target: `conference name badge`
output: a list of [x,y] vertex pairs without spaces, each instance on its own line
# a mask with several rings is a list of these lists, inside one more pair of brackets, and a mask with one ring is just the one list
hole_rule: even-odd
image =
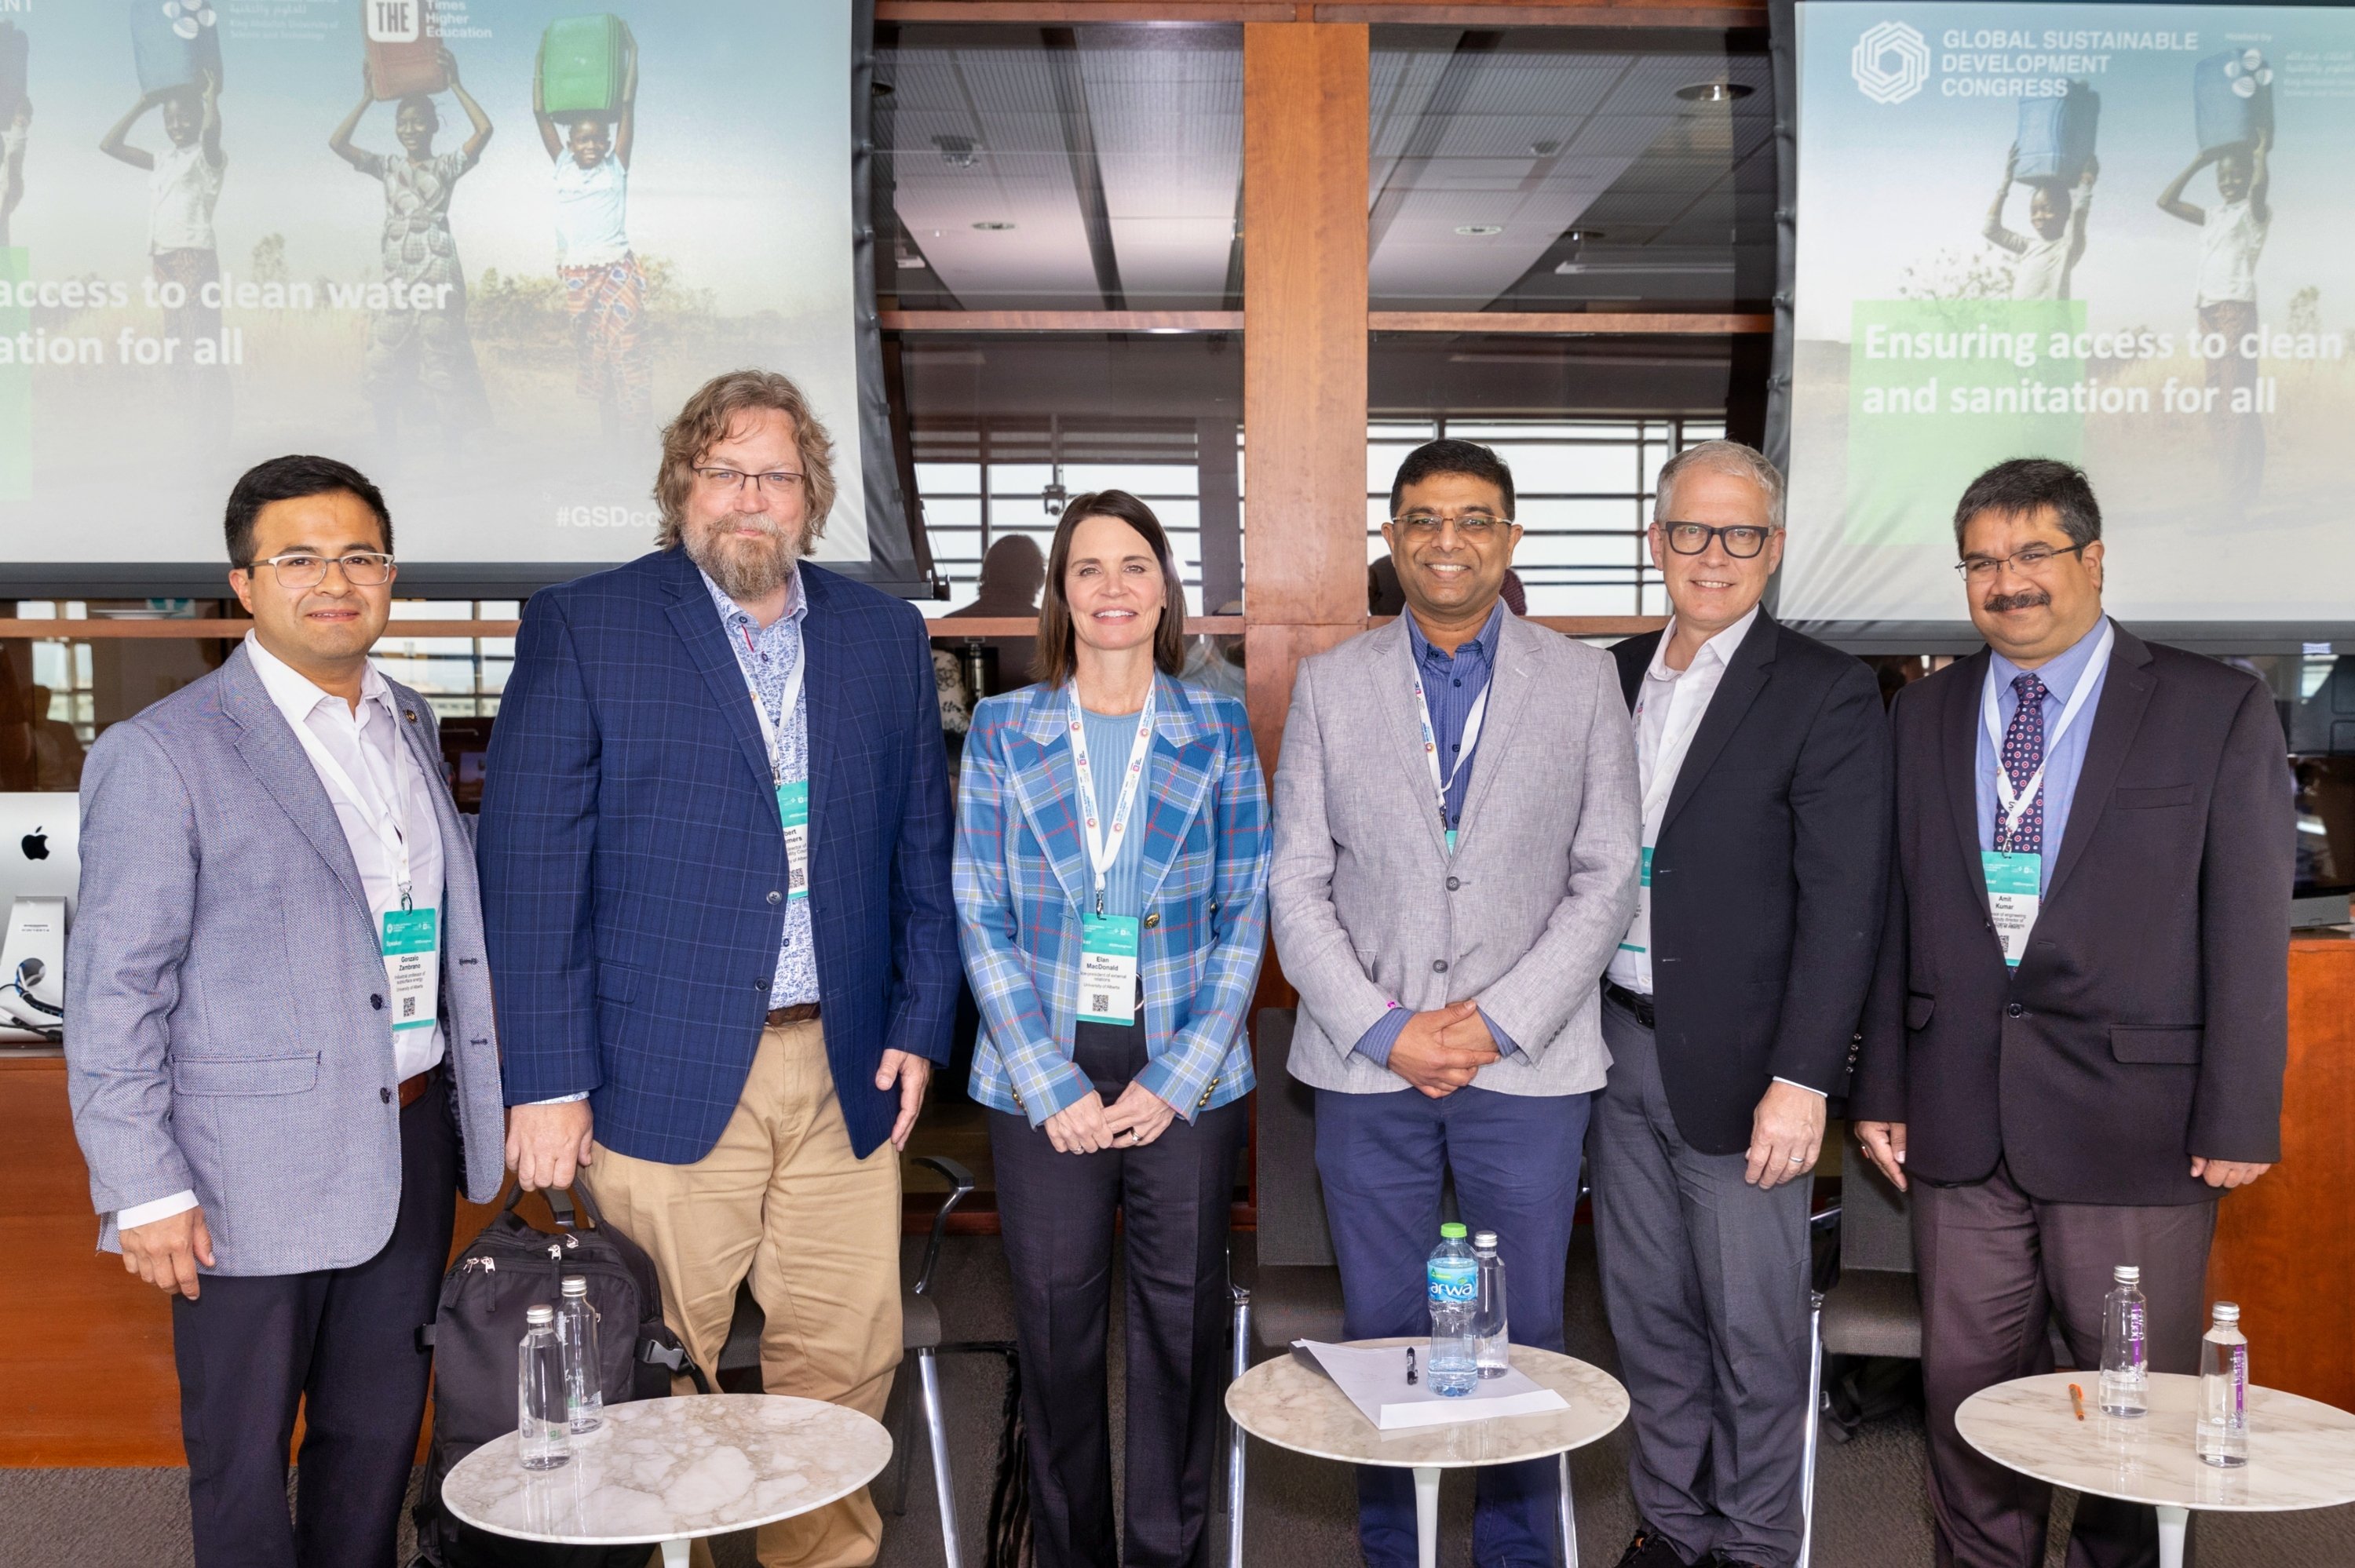
[[381,918],[381,948],[389,986],[394,1032],[431,1027],[437,1018],[439,950],[437,909],[427,907],[386,910]]
[[1136,917],[1083,915],[1077,1016],[1082,1021],[1126,1026],[1134,1022],[1136,1007],[1137,963],[1139,921]]
[[2038,853],[2010,853],[1981,851],[1982,869],[1993,927],[1998,938],[2007,967],[2018,968],[2039,912],[2041,855]]
[[807,779],[776,784],[776,801],[785,838],[788,856],[788,896],[795,900],[807,897],[809,887],[809,802]]

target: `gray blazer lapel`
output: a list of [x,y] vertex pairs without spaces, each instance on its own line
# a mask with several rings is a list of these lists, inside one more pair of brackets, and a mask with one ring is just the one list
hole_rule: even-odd
[[336,874],[365,921],[372,917],[358,871],[333,805],[306,752],[268,694],[240,643],[223,666],[223,710],[240,728],[234,747],[263,787]]
[[1389,626],[1371,634],[1366,670],[1375,689],[1373,705],[1384,716],[1396,764],[1404,770],[1413,799],[1421,803],[1420,815],[1437,847],[1444,848],[1444,829],[1422,737],[1423,717],[1416,710],[1414,658],[1403,615]]
[[1523,632],[1534,630],[1508,611],[1501,624],[1478,742],[1470,761],[1473,769],[1465,801],[1459,842],[1475,831],[1482,801],[1501,768],[1489,763],[1501,762],[1529,696],[1531,684]]

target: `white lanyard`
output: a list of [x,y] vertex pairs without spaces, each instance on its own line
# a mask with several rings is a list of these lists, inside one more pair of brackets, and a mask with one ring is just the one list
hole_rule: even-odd
[[1452,833],[1447,819],[1446,799],[1464,764],[1476,749],[1484,722],[1486,706],[1494,686],[1493,672],[1468,713],[1458,742],[1455,758],[1443,779],[1439,764],[1434,726],[1432,721],[1428,703],[1418,670],[1413,685],[1426,761],[1438,802],[1443,831]]
[[1139,715],[1138,726],[1107,836],[1099,821],[1098,802],[1085,736],[1085,726],[1074,683],[1070,689],[1070,738],[1088,852],[1093,873],[1095,914],[1103,916],[1108,870],[1118,856],[1151,744],[1154,704],[1150,690]]
[[[352,736],[373,784],[378,785],[383,797],[382,805],[372,804],[359,789],[351,776],[308,726],[306,721],[293,726],[296,737],[333,789],[341,790],[346,800],[358,810],[385,848],[394,866],[394,879],[402,909],[412,908],[411,852],[406,827],[405,798],[396,761],[389,779],[378,778],[378,765],[362,734],[366,724],[356,722]],[[363,710],[371,699],[363,696]],[[395,746],[401,744],[396,732]]]
[[2045,740],[2042,759],[2025,785],[2016,794],[2002,760],[2003,739],[1992,661],[1983,686],[1983,719],[1995,760],[1995,788],[1998,802],[1998,841],[2007,843],[2012,840],[2025,813],[2040,796],[2046,770],[2059,744],[2095,688],[2097,675],[2105,669],[2115,641],[2115,627],[2105,620],[2099,641],[2080,674],[2077,686]]
[[[773,784],[783,784],[781,723],[771,719],[757,685],[748,672],[745,677],[772,769]],[[790,722],[804,685],[807,659],[806,640],[803,640],[788,675],[779,712],[784,722]],[[753,650],[750,628],[741,630],[749,651]]]

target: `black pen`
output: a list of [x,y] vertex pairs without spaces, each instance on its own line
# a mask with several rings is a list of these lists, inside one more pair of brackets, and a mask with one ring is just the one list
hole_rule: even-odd
[[1406,1364],[1405,1382],[1410,1385],[1414,1385],[1418,1381],[1414,1349],[1411,1346],[1406,1348],[1405,1355]]

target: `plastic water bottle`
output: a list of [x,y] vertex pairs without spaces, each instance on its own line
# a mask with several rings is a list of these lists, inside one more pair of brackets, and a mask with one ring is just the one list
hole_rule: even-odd
[[2113,1267],[2114,1287],[2105,1300],[2103,1351],[2097,1401],[2102,1411],[2116,1417],[2140,1417],[2147,1412],[2147,1306],[2139,1283],[2139,1266],[2121,1265]]
[[572,1456],[562,1352],[556,1332],[554,1308],[538,1304],[527,1309],[527,1330],[518,1346],[518,1451],[520,1466],[528,1470],[549,1470],[566,1464]]
[[2211,1326],[2202,1340],[2199,1415],[2195,1428],[2195,1450],[2200,1459],[2214,1467],[2241,1467],[2248,1463],[2248,1343],[2239,1326],[2240,1308],[2235,1303],[2219,1301],[2213,1305]]
[[1429,1256],[1427,1266],[1428,1293],[1432,1324],[1425,1373],[1431,1391],[1443,1396],[1458,1397],[1471,1394],[1478,1381],[1473,1327],[1478,1295],[1478,1264],[1465,1240],[1466,1229],[1461,1223],[1444,1224],[1441,1241]]
[[594,1431],[602,1425],[602,1381],[599,1314],[588,1299],[586,1277],[575,1275],[563,1277],[555,1328],[562,1351],[569,1429],[574,1436]]
[[1497,1237],[1495,1232],[1483,1230],[1473,1236],[1473,1248],[1478,1269],[1477,1298],[1474,1326],[1477,1375],[1484,1379],[1502,1377],[1510,1368],[1505,1273],[1497,1250]]

